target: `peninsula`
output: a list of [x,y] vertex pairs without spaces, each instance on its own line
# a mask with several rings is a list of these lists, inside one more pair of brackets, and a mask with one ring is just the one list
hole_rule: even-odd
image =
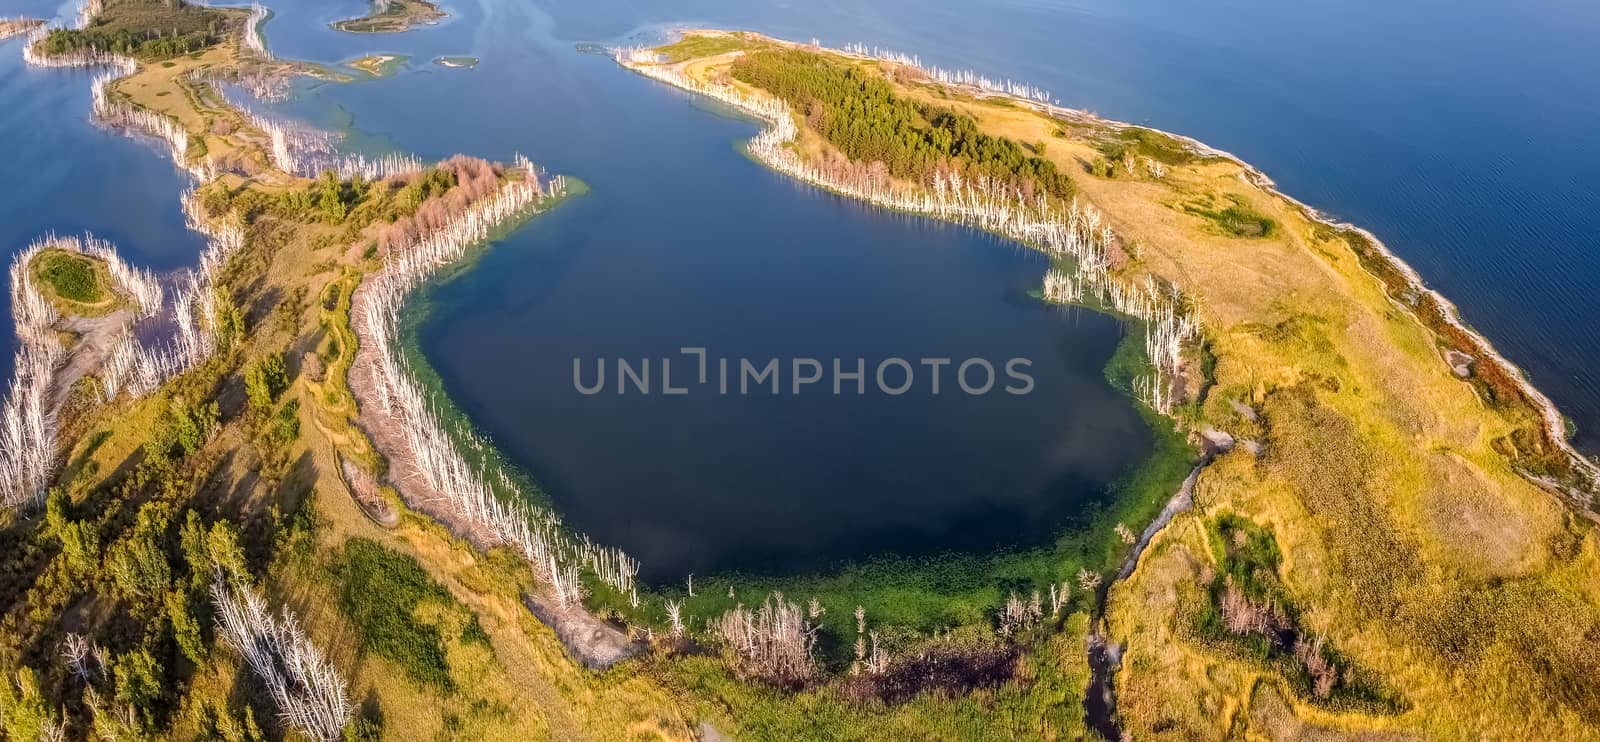
[[5,18],[0,20],[0,40],[29,33],[43,24],[41,20],[26,18]]

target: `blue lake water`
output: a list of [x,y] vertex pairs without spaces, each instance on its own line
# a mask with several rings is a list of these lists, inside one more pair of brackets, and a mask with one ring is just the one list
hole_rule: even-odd
[[[278,0],[265,34],[279,56],[332,62],[378,51],[413,55],[397,77],[346,85],[307,85],[283,111],[329,127],[356,126],[362,147],[506,158],[517,152],[589,182],[595,190],[514,234],[439,294],[421,345],[463,410],[544,484],[573,525],[636,553],[657,576],[736,563],[783,569],[880,545],[978,548],[1026,524],[1036,533],[1128,467],[1149,445],[1132,412],[1098,377],[1120,328],[1102,317],[1041,309],[1024,298],[1043,270],[1043,260],[968,231],[868,211],[785,181],[744,159],[732,145],[754,128],[576,50],[576,43],[648,38],[668,24],[738,27],[834,45],[862,41],[919,54],[925,61],[1022,79],[1051,90],[1063,104],[1194,136],[1262,167],[1291,195],[1373,230],[1447,296],[1578,423],[1581,447],[1600,449],[1600,346],[1592,335],[1600,273],[1591,257],[1600,246],[1600,148],[1588,140],[1600,121],[1600,5],[1572,0],[1527,3],[1211,0],[1180,3],[1149,0],[768,3],[725,0],[561,3],[500,0],[447,3],[449,22],[403,35],[356,37],[327,30],[326,22],[364,12],[363,0]],[[62,179],[60,189],[2,195],[5,238],[18,247],[40,231],[92,228],[154,264],[198,249],[176,215],[180,176],[151,148],[95,130],[87,121],[87,74],[22,70],[16,40],[0,45],[0,138],[21,143],[32,165],[2,164],[9,183]],[[1032,357],[1040,387],[1027,398],[882,400],[581,397],[571,390],[571,357],[659,356],[688,344],[731,356],[979,355]],[[476,70],[448,70],[428,63],[439,54],[481,57]],[[131,174],[102,187],[91,174],[107,170]]]
[[[123,254],[136,263],[161,273],[193,264],[204,243],[199,236],[185,228],[179,196],[192,183],[151,142],[124,137],[95,125],[90,118],[92,71],[30,68],[21,60],[21,37],[0,42],[0,141],[6,142],[0,162],[0,242],[14,252],[46,233],[80,234],[86,231],[116,243]],[[0,348],[0,368],[9,379],[15,340],[8,331]],[[6,317],[10,312],[8,291],[4,296]],[[35,13],[51,13],[43,4]]]

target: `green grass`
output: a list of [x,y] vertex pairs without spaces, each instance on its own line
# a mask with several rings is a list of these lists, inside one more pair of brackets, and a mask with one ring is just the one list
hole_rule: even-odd
[[1259,633],[1235,634],[1226,627],[1219,607],[1224,590],[1233,585],[1253,603],[1274,606],[1287,626],[1280,631],[1291,632],[1297,641],[1311,641],[1299,626],[1301,611],[1278,578],[1283,556],[1272,532],[1248,519],[1233,513],[1222,513],[1208,524],[1209,540],[1219,571],[1208,587],[1209,600],[1202,603],[1194,613],[1193,626],[1201,639],[1224,652],[1246,657],[1281,674],[1298,696],[1309,702],[1339,710],[1375,714],[1395,714],[1409,707],[1404,698],[1384,684],[1381,678],[1354,663],[1327,643],[1318,650],[1322,658],[1337,669],[1341,679],[1326,696],[1315,693],[1313,678],[1280,637],[1275,640]]
[[[337,571],[341,582],[339,605],[348,618],[358,626],[362,647],[396,664],[412,680],[448,690],[454,686],[447,661],[444,636],[438,625],[422,621],[418,610],[428,604],[457,607],[455,599],[428,575],[414,558],[387,549],[373,541],[358,538],[346,542]],[[466,631],[475,639],[481,628]]]
[[790,693],[734,678],[714,656],[688,656],[650,666],[652,676],[715,713],[731,718],[732,728],[718,728],[736,739],[764,740],[928,739],[950,740],[1096,739],[1083,723],[1083,700],[1090,673],[1083,648],[1089,625],[1087,613],[1075,612],[1064,618],[1058,630],[1018,660],[1011,677],[997,686],[952,696],[941,693],[922,693],[901,703],[887,704],[872,698],[862,698],[860,689],[869,682],[846,676],[824,685]]
[[1171,136],[1154,130],[1131,126],[1110,132],[1110,139],[1101,143],[1098,148],[1111,162],[1119,162],[1130,152],[1138,157],[1146,157],[1170,165],[1180,165],[1194,162],[1197,158],[1183,142]]
[[34,270],[47,289],[62,299],[81,304],[97,304],[107,299],[107,291],[102,287],[95,262],[84,256],[57,250],[48,250],[39,254],[34,261]]
[[386,11],[380,14],[375,12],[365,16],[336,22],[331,25],[337,30],[354,33],[389,33],[405,31],[413,25],[430,21],[445,16],[435,4],[421,0],[392,0]]
[[734,36],[712,36],[690,35],[677,42],[655,49],[669,62],[679,62],[690,59],[714,56],[745,48],[750,45],[745,41]]

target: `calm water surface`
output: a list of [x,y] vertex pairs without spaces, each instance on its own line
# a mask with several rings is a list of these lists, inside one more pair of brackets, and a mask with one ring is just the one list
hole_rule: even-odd
[[[834,45],[857,41],[914,51],[927,61],[1024,79],[1052,90],[1062,103],[1195,136],[1263,167],[1291,195],[1374,230],[1447,296],[1579,424],[1581,446],[1600,448],[1600,348],[1592,334],[1600,272],[1590,257],[1600,245],[1600,150],[1586,139],[1600,121],[1600,6],[1577,0],[1441,3],[1089,0],[1082,2],[763,3],[720,0],[561,3],[500,0],[449,3],[450,22],[403,36],[348,37],[324,26],[367,7],[361,0],[279,0],[265,34],[279,55],[331,62],[380,51],[413,55],[398,77],[349,85],[307,85],[284,112],[330,127],[356,127],[359,147],[506,158],[519,151],[596,189],[509,237],[463,277],[440,290],[420,342],[455,400],[509,455],[536,475],[576,526],[638,554],[658,577],[734,563],[792,569],[880,545],[979,548],[1026,523],[1036,533],[1140,457],[1148,445],[1131,409],[1098,379],[1119,327],[1102,317],[1041,309],[1023,297],[1045,267],[1040,259],[964,230],[867,211],[785,181],[744,160],[732,145],[754,129],[576,50],[575,43],[648,38],[664,24],[734,26]],[[727,356],[975,355],[1032,357],[1040,388],[1028,398],[855,399],[585,398],[571,391],[571,357],[659,356],[687,344]],[[0,47],[0,137],[84,137],[42,142],[25,156],[83,173],[44,199],[110,237],[153,262],[195,250],[175,214],[180,176],[143,145],[96,132],[87,122],[86,74],[23,71],[12,41]],[[119,151],[140,192],[98,199],[80,151]],[[43,229],[83,229],[47,221],[49,209],[6,193],[4,234],[18,246]],[[481,57],[475,70],[447,70],[428,63],[438,54]],[[18,174],[37,181],[42,167],[5,164]],[[43,74],[81,83],[29,84]]]

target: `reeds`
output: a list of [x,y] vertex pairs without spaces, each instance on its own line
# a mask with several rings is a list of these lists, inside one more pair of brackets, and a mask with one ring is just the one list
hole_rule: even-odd
[[[740,669],[749,674],[780,683],[801,684],[816,677],[820,671],[813,655],[818,625],[807,618],[806,609],[799,604],[787,601],[782,594],[775,592],[768,596],[760,607],[753,609],[738,605],[715,620],[710,628],[724,641],[732,652]],[[877,648],[875,633],[873,658],[887,664],[887,656]]]

